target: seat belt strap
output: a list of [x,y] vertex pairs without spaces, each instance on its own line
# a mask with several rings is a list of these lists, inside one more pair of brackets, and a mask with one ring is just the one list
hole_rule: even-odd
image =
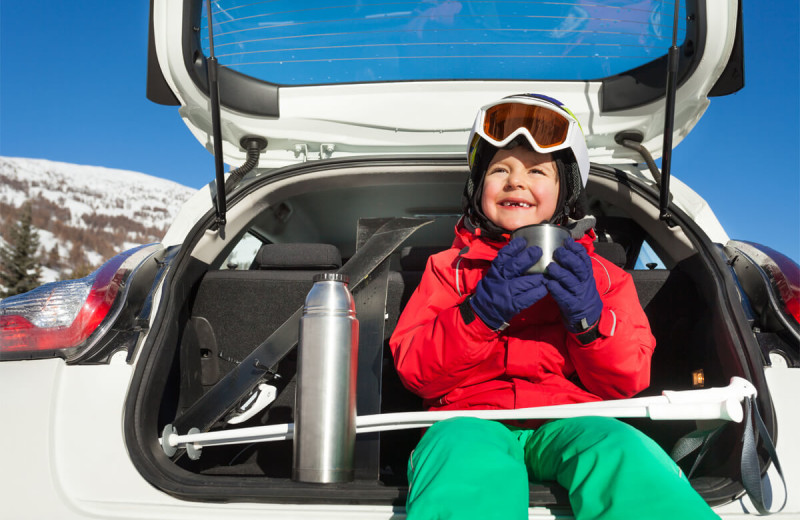
[[724,422],[717,426],[709,428],[699,428],[680,438],[675,444],[669,456],[676,462],[679,462],[695,451],[700,450],[690,470],[686,477],[690,479],[706,454],[708,450],[727,424],[727,422]]
[[[356,408],[361,415],[379,414],[381,410],[383,355],[386,306],[388,292],[389,264],[388,258],[374,269],[368,281],[353,292],[359,326],[358,367],[356,401]],[[380,433],[374,432],[357,436],[354,457],[355,478],[363,480],[377,480],[380,475]],[[357,250],[362,248],[372,234],[391,219],[385,218],[363,218],[358,220],[357,243]]]
[[[767,515],[779,512],[785,507],[788,496],[785,480],[775,448],[758,409],[757,403],[754,396],[745,398],[743,402],[744,412],[744,430],[742,440],[742,452],[740,469],[743,486],[753,505],[760,515]],[[727,423],[713,428],[698,429],[680,438],[675,444],[670,454],[671,458],[677,463],[695,451],[700,450],[686,478],[691,477],[710,447],[719,435]],[[774,464],[784,489],[784,498],[783,503],[777,511],[770,511],[769,506],[765,504],[765,496],[762,478],[762,468],[757,452],[759,436],[768,455]]]
[[[780,512],[786,505],[788,494],[785,480],[774,445],[759,412],[755,397],[751,397],[744,400],[745,416],[745,429],[743,435],[743,451],[741,461],[741,471],[742,483],[754,506],[761,515],[766,515]],[[763,445],[775,467],[783,485],[784,493],[783,503],[777,511],[770,511],[769,506],[765,504],[761,465],[757,453],[759,434]],[[754,423],[756,428],[752,428]]]

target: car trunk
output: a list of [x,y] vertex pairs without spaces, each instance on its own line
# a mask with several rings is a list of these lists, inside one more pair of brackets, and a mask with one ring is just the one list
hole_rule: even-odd
[[[376,220],[397,217],[433,218],[390,256],[384,324],[359,307],[359,287],[354,292],[363,332],[367,326],[383,340],[360,346],[359,413],[422,410],[420,399],[404,389],[396,375],[387,343],[398,317],[421,276],[428,254],[449,247],[460,210],[460,194],[467,173],[461,159],[385,159],[370,161],[335,161],[322,166],[318,163],[286,168],[265,179],[253,180],[232,196],[225,241],[213,237],[213,214],[198,224],[173,267],[160,312],[162,317],[141,352],[126,414],[126,435],[133,460],[149,482],[171,494],[193,500],[239,500],[272,502],[404,504],[406,489],[406,459],[422,433],[419,429],[358,436],[355,481],[347,484],[311,485],[291,481],[292,443],[288,441],[204,448],[197,461],[179,452],[173,459],[166,457],[157,439],[163,430],[206,393],[301,306],[318,268],[284,266],[279,270],[248,264],[229,270],[225,264],[234,245],[247,231],[276,244],[307,242],[334,244],[345,261],[355,252],[358,226],[367,231]],[[706,387],[727,385],[732,376],[743,376],[763,388],[761,360],[743,319],[726,301],[735,297],[726,267],[712,244],[677,207],[670,226],[657,219],[657,191],[619,170],[594,168],[587,189],[599,236],[598,251],[631,273],[658,345],[653,358],[651,385],[642,395],[658,395],[663,390],[695,389],[692,376],[702,370]],[[692,476],[692,484],[712,505],[730,501],[743,491],[738,479],[742,424],[729,423]],[[294,419],[296,352],[293,348],[267,380],[279,390],[275,403],[240,426],[289,423]],[[680,437],[698,428],[694,421],[653,421],[630,420],[669,452]],[[568,507],[566,492],[556,484],[531,484],[531,505]],[[665,269],[634,269],[643,246],[658,252]],[[767,392],[760,392],[762,411],[772,432],[774,424]],[[217,423],[211,430],[237,428]],[[688,473],[693,458],[682,463]]]

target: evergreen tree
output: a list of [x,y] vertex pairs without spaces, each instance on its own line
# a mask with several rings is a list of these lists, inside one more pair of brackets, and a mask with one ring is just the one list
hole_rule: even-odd
[[4,297],[23,293],[33,289],[40,285],[41,268],[37,259],[36,254],[39,248],[39,239],[38,234],[32,227],[32,214],[31,203],[29,202],[23,205],[18,222],[10,230],[10,240],[4,247],[0,248],[0,285],[5,287]]
[[58,245],[54,244],[52,249],[47,253],[47,267],[56,270],[60,267],[61,262]]

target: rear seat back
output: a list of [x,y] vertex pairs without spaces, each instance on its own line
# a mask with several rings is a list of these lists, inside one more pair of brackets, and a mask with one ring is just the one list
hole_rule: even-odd
[[612,242],[597,242],[594,244],[595,252],[602,257],[621,268],[625,267],[627,260],[626,253],[624,247],[620,244]]
[[340,252],[335,246],[327,244],[265,244],[258,252],[250,270],[221,270],[209,271],[200,282],[191,311],[190,325],[200,346],[202,385],[207,388],[229,371],[272,333],[301,306],[313,284],[313,278],[317,273],[337,270],[342,264]]
[[700,344],[704,335],[697,332],[702,325],[704,317],[708,315],[691,277],[684,270],[675,269],[671,270],[631,271],[640,302],[648,318],[652,333],[656,339],[656,346],[651,365],[651,384],[650,393],[658,394],[662,389],[690,389],[692,384],[691,372],[703,366],[699,359],[707,346]]

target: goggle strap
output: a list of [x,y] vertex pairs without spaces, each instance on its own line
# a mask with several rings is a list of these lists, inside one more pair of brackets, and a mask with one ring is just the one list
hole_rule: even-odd
[[475,163],[477,154],[479,141],[481,137],[477,132],[470,145],[468,160],[468,163],[471,169]]
[[575,123],[581,131],[582,135],[583,134],[583,130],[581,125],[578,119],[572,111],[567,107],[563,105],[562,105],[558,108],[560,108],[569,114],[574,121]]

